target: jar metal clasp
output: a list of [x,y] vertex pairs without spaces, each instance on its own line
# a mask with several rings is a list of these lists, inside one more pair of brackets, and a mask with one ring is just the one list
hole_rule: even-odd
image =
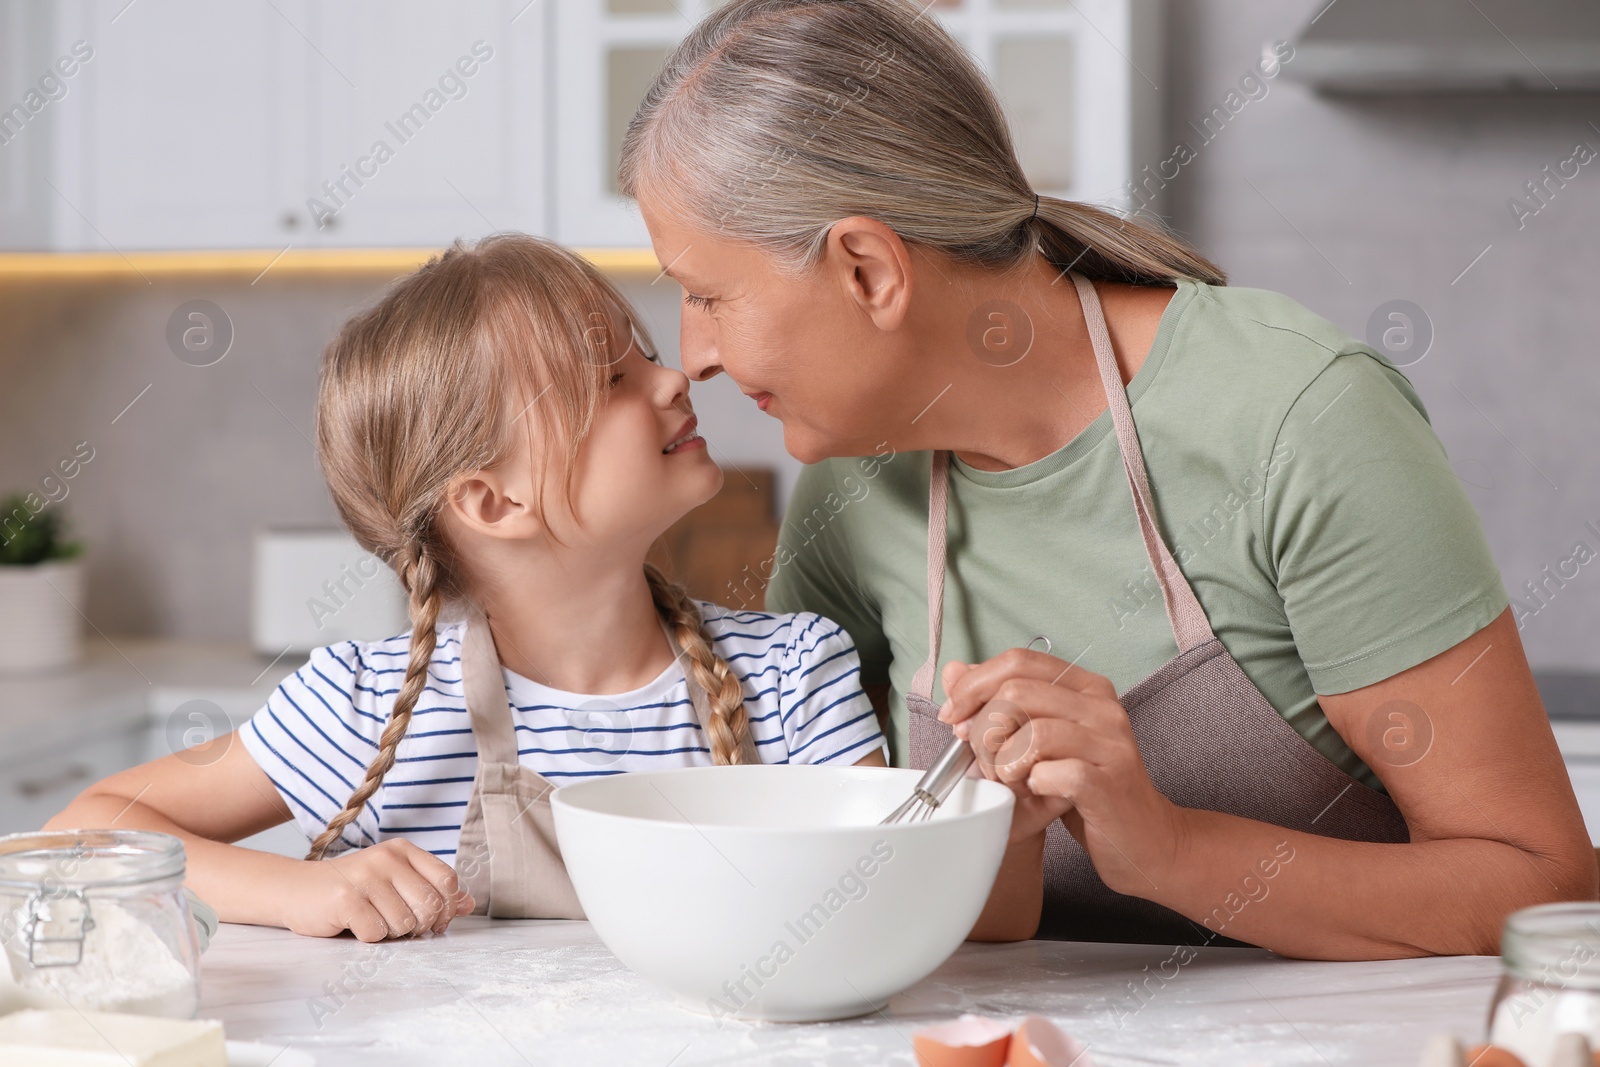
[[96,927],[89,902],[81,888],[64,890],[44,890],[29,896],[21,932],[26,945],[28,962],[35,968],[77,966],[82,960],[86,935]]

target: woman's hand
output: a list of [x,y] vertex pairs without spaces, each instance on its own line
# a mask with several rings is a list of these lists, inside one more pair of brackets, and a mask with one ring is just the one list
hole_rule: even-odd
[[1140,757],[1128,717],[1108,679],[1041,652],[1013,648],[977,665],[947,662],[943,675],[946,700],[939,717],[972,743],[984,776],[1009,785],[1017,795],[1010,840],[1017,841],[1040,832],[1058,817],[1088,852],[1103,882],[1118,892],[1148,897],[1163,873],[1172,868],[1182,843],[1182,811],[1156,789]]
[[454,918],[471,913],[476,901],[460,887],[455,872],[443,861],[405,839],[392,839],[330,859],[302,862],[288,872],[283,882],[281,924],[294,932],[311,936],[335,936],[347,930],[364,943],[428,932],[441,933]]
[[1429,660],[1362,688],[1317,697],[1330,725],[1380,778],[1407,821],[1410,843],[1374,843],[1326,837],[1227,814],[1173,805],[1154,788],[1138,756],[1126,714],[1106,679],[1042,654],[1014,649],[976,666],[950,665],[944,675],[948,719],[976,738],[984,773],[1070,807],[1063,819],[1110,888],[1154,900],[1216,933],[1296,958],[1366,960],[1437,954],[1494,954],[1506,914],[1523,907],[1557,901],[1594,901],[1599,883],[1593,848],[1523,650],[1514,613],[1509,608],[1477,633]]

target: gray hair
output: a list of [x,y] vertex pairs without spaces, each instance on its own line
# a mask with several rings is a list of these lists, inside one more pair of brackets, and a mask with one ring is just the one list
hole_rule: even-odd
[[670,55],[627,128],[620,159],[620,188],[629,197],[647,189],[651,200],[703,231],[756,244],[792,273],[816,262],[833,222],[849,216],[873,217],[894,229],[904,240],[941,251],[959,261],[998,268],[1018,267],[1037,251],[1058,268],[1109,281],[1168,286],[1183,278],[1225,285],[1224,272],[1180,240],[1156,228],[1080,202],[1041,196],[1037,201],[1020,166],[998,98],[968,53],[931,17],[904,0],[733,0],[704,18]]

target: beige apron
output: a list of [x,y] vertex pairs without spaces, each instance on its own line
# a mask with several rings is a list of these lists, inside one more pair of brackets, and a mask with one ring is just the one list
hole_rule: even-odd
[[[1393,800],[1342,771],[1305,740],[1267,701],[1212,631],[1207,616],[1163,540],[1156,523],[1141,448],[1096,291],[1084,277],[1071,273],[1080,299],[1123,460],[1144,545],[1160,588],[1179,654],[1121,695],[1141,756],[1157,789],[1179,806],[1212,810],[1329,837],[1372,842],[1407,842],[1410,833]],[[1157,903],[1111,891],[1099,878],[1086,851],[1058,819],[1047,828],[1043,913],[1038,938],[1182,944],[1238,944]],[[907,693],[911,767],[926,769],[952,736],[931,698],[942,624],[949,452],[935,452],[931,471],[928,552],[929,654]]]
[[[466,627],[461,660],[467,709],[479,758],[474,783],[463,823],[455,866],[461,885],[475,897],[475,913],[500,918],[540,918],[581,919],[585,916],[561,859],[549,796],[555,786],[519,760],[513,718],[493,637],[483,615],[473,614]],[[689,669],[683,670],[695,715],[703,730],[711,715],[708,696]],[[739,763],[760,763],[750,732],[746,731]],[[682,653],[670,627],[657,615],[670,647],[680,658]]]

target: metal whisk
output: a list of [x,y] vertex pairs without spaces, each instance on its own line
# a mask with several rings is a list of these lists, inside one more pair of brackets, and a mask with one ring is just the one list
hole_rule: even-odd
[[910,797],[881,821],[880,825],[925,821],[929,819],[949,795],[977,757],[970,745],[960,737],[953,737],[939,757],[917,783]]
[[[910,797],[881,821],[880,825],[927,821],[948,797],[976,759],[976,752],[967,741],[955,735],[915,786]],[[1033,638],[1026,647],[1031,649],[1036,642],[1043,642],[1046,655],[1052,647],[1048,638],[1041,635]]]

